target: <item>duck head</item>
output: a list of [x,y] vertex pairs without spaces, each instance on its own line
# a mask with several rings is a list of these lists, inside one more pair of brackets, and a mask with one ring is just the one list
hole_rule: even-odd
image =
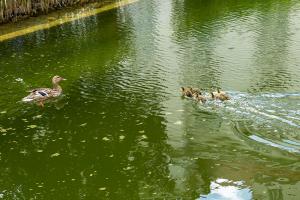
[[206,102],[206,98],[205,97],[198,93],[194,93],[193,96],[194,99],[199,102],[200,100],[203,104],[204,103]]
[[181,87],[182,96],[191,97],[192,97],[193,93],[192,92],[192,88],[190,87]]
[[211,98],[213,98],[214,100],[215,96],[214,92],[211,92]]
[[60,81],[67,80],[57,75],[52,78],[52,83],[54,84],[58,84]]

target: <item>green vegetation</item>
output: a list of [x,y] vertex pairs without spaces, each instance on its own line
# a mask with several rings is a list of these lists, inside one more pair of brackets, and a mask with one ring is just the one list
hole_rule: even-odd
[[104,2],[104,0],[0,0],[0,24],[5,23],[11,21],[17,21],[17,20],[31,16],[36,16],[40,14],[44,14],[49,12],[51,10],[55,10],[60,9],[64,7],[76,5],[80,5],[85,3],[94,2]]

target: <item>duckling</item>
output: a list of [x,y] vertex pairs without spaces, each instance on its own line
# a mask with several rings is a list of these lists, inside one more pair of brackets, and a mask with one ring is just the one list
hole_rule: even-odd
[[198,93],[194,93],[193,96],[193,97],[197,102],[201,102],[202,104],[206,102],[207,101],[206,97],[205,97],[200,93],[202,92]]
[[57,97],[61,95],[62,91],[62,89],[60,85],[59,86],[59,82],[66,79],[56,75],[52,79],[53,88],[37,88],[30,91],[29,90],[30,94],[22,99],[23,102],[35,102],[40,106],[44,107],[44,101],[50,98]]
[[228,94],[225,93],[227,92],[221,91],[219,90],[221,89],[217,89],[217,92],[213,92],[211,93],[211,97],[214,99],[218,99],[222,101],[229,100],[230,100],[230,98]]
[[182,96],[187,97],[191,97],[189,98],[193,97],[193,93],[192,90],[194,90],[190,87],[181,87]]
[[200,94],[201,96],[201,92],[200,89],[196,88],[191,88],[192,95],[193,94]]

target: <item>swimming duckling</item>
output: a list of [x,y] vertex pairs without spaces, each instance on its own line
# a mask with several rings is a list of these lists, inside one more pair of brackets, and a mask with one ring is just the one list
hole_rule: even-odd
[[190,87],[181,87],[182,96],[187,97],[191,97],[189,98],[193,97],[193,91],[192,93],[193,89]]
[[52,79],[53,88],[39,88],[31,90],[29,95],[23,98],[22,101],[25,102],[30,102],[34,101],[35,102],[39,105],[43,107],[44,107],[44,101],[48,99],[53,97],[57,97],[61,95],[62,91],[62,89],[60,85],[59,87],[59,82],[66,79],[63,78],[59,76],[54,76]]
[[192,95],[193,94],[197,94],[201,95],[201,93],[200,89],[196,88],[191,88]]
[[221,91],[218,89],[217,88],[217,92],[213,92],[211,93],[211,97],[214,99],[218,99],[222,101],[229,100],[230,100],[230,98],[228,94],[225,93],[227,92]]
[[201,102],[202,104],[206,102],[207,101],[206,97],[205,97],[200,93],[202,92],[198,93],[194,93],[193,96],[193,97],[197,102]]

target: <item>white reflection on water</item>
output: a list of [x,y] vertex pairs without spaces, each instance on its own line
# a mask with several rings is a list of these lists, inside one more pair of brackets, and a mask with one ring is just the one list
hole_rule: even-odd
[[[286,150],[290,152],[294,152],[299,153],[300,151],[295,148],[282,145],[278,144],[275,143],[266,139],[264,139],[258,136],[254,135],[250,135],[249,138],[251,138],[251,139],[261,143],[266,144],[270,146],[280,148]],[[287,143],[289,143],[295,145],[300,145],[296,142],[288,140],[283,140]]]
[[214,182],[211,182],[210,186],[211,192],[207,195],[202,195],[196,200],[248,200],[252,199],[252,191],[248,188],[243,188],[243,183],[242,181],[238,181],[234,182],[226,179],[218,179]]

